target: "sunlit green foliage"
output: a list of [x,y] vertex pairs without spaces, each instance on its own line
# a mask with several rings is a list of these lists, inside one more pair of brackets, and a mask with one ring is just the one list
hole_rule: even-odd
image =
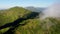
[[[41,20],[38,17],[37,18],[32,18],[32,17],[35,17],[34,15],[36,15],[37,13],[34,12],[33,13],[30,11],[23,8],[22,7],[14,7],[6,10],[2,10],[0,11],[0,26],[6,25],[5,24],[13,22],[13,21],[17,20],[18,18],[27,18],[27,17],[32,19],[27,19],[27,20],[22,21],[20,24],[28,23],[25,25],[24,26],[20,26],[20,25],[14,29],[14,31],[12,30],[14,34],[60,34],[60,18],[52,18],[52,17],[48,17],[42,20]],[[8,33],[7,31],[11,28],[9,27],[0,30],[0,34],[2,34],[6,32]],[[12,33],[9,33],[9,34],[12,34]],[[33,14],[33,16],[32,15]],[[31,13],[32,13],[32,14]],[[34,14],[33,13],[34,13]]]
[[17,19],[25,16],[25,14],[27,14],[31,12],[32,11],[29,11],[21,7],[14,7],[7,10],[4,10],[0,12],[0,26],[4,25],[4,24],[12,22]]
[[60,34],[60,19],[56,18],[54,18],[50,17],[52,18],[48,17],[47,18],[41,21],[41,25],[40,25],[42,30],[44,33],[45,34]]
[[2,34],[9,30],[9,27],[5,28],[1,30],[0,29],[0,34]]
[[38,33],[39,34],[40,32],[40,23],[39,19],[31,19],[24,21],[24,22],[28,23],[24,26],[19,26],[19,27],[15,29],[15,34],[37,34]]

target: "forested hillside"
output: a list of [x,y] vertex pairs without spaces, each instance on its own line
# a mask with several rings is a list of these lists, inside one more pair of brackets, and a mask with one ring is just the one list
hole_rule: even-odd
[[48,17],[44,19],[40,19],[41,16],[38,15],[41,14],[37,12],[33,12],[29,10],[25,9],[21,7],[14,7],[4,10],[0,10],[0,34],[60,34],[60,19],[56,18]]
[[[35,22],[38,22],[38,15],[40,14],[36,12],[32,12],[28,10],[21,7],[13,7],[5,10],[2,10],[0,11],[0,32],[2,34],[6,33],[7,34],[9,33],[9,34],[13,34],[11,32],[17,28],[20,29],[20,28],[18,28],[18,27],[21,27],[21,29],[23,24],[25,24],[25,23],[30,23],[33,24],[32,22],[36,23]],[[13,29],[13,30],[11,30],[10,32],[7,32],[7,31],[9,31],[10,29]],[[17,26],[18,24],[21,24],[21,25]],[[13,33],[15,33],[15,31]],[[36,20],[34,21],[34,20]],[[12,27],[14,27],[12,28]],[[35,19],[36,18],[36,19]],[[16,23],[15,23],[16,22]],[[27,24],[26,24],[27,25]],[[25,26],[25,25],[24,26]],[[31,25],[32,26],[32,25]],[[17,27],[16,26],[17,26]],[[7,33],[6,32],[7,32]]]

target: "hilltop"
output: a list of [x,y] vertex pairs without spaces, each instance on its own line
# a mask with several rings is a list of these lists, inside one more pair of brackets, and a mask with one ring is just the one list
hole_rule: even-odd
[[[6,32],[8,33],[7,31],[9,31],[13,27],[14,29],[10,31],[10,33],[17,28],[19,29],[18,27],[20,27],[20,26],[17,26],[19,23],[18,22],[20,18],[20,22],[21,24],[24,24],[24,23],[32,23],[32,22],[35,23],[35,21],[39,22],[37,20],[38,20],[38,15],[40,14],[38,12],[33,12],[22,7],[18,7],[16,6],[16,7],[13,7],[5,10],[2,10],[0,11],[0,29],[2,29],[2,30],[0,30],[0,33],[6,33]],[[12,26],[12,24],[15,24],[15,23],[13,23],[15,21],[16,22],[16,25]],[[22,18],[22,22],[21,22],[21,18]],[[17,26],[17,27],[15,27],[15,26]],[[36,20],[34,21],[34,20]],[[17,20],[18,20],[18,21]],[[16,21],[17,21],[17,22]],[[29,21],[29,22],[28,22]],[[10,25],[9,24],[10,24]],[[8,26],[8,27],[7,27]],[[7,28],[6,28],[7,27]],[[3,28],[3,29],[2,29]]]

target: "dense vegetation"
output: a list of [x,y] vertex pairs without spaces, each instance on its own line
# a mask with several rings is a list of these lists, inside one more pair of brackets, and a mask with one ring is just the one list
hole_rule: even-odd
[[[34,12],[32,12],[21,7],[14,7],[9,9],[3,10],[1,10],[0,13],[0,27],[5,25],[6,24],[12,23],[16,20],[22,18],[27,19],[19,23],[23,24],[21,23],[25,24],[23,23],[30,23],[27,21],[33,20],[31,21],[37,20],[37,18],[38,13]],[[8,27],[2,29],[0,28],[1,29],[0,32],[2,34],[8,31],[12,26]],[[35,17],[36,19],[34,19]],[[16,28],[18,28],[17,26]],[[21,26],[20,25],[20,27],[21,27]],[[14,30],[15,30],[15,29],[14,28]],[[12,29],[12,31],[13,31],[13,30]],[[11,34],[11,33],[10,32],[10,34]]]
[[60,19],[54,18],[52,18],[48,17],[42,20],[39,19],[39,13],[30,11],[21,7],[15,7],[8,9],[4,10],[0,10],[0,34],[60,34]]

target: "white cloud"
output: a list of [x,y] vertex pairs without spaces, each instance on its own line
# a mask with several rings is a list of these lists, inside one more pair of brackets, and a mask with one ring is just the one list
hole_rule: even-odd
[[60,3],[55,3],[49,7],[45,10],[42,12],[44,13],[44,17],[60,17]]

